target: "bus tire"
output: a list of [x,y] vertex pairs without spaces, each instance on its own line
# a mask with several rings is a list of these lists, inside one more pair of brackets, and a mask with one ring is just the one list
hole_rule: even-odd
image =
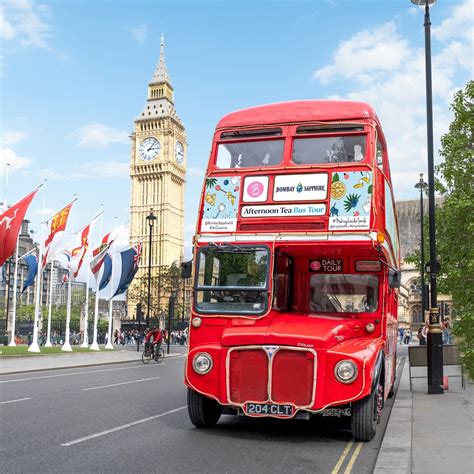
[[352,404],[352,409],[351,424],[352,434],[355,440],[360,441],[371,441],[374,437],[376,433],[376,427],[379,421],[379,417],[377,407],[377,394],[379,394],[379,383],[377,383],[369,396],[357,401]]
[[216,425],[222,413],[223,407],[216,401],[204,396],[197,392],[189,388],[188,387],[187,396],[187,400],[188,414],[191,422],[198,428],[208,428]]

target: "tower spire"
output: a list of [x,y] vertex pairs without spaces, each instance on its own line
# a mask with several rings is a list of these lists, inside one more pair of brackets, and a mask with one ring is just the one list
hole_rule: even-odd
[[150,84],[156,84],[166,82],[170,85],[170,78],[166,64],[165,60],[164,51],[165,42],[164,41],[164,35],[162,32],[161,36],[160,47],[160,53],[159,62],[156,68]]

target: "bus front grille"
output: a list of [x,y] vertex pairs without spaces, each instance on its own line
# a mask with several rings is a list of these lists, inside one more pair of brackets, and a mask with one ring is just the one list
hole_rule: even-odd
[[279,404],[293,404],[299,407],[309,407],[314,403],[315,389],[316,359],[316,353],[312,350],[271,346],[256,347],[256,346],[231,349],[229,354],[228,367],[228,396],[231,403],[242,404],[249,402],[271,402]]

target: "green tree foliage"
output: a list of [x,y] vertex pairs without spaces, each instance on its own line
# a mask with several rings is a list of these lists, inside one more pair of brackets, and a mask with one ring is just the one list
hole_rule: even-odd
[[474,205],[474,154],[473,130],[474,126],[474,82],[470,81],[465,88],[456,94],[452,106],[454,117],[447,134],[442,137],[440,154],[444,161],[436,168],[437,175],[436,188],[443,197],[443,203],[437,210],[436,222],[437,230],[437,250],[441,265],[441,272],[438,279],[439,291],[452,296],[455,315],[454,332],[460,338],[464,361],[471,377],[474,377],[474,225],[473,209]]

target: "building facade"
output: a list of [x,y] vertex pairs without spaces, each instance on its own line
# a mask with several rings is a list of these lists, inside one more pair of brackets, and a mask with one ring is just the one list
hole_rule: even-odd
[[[142,256],[139,270],[129,291],[129,314],[133,316],[135,302],[132,296],[139,286],[145,285],[148,274],[149,255],[151,250],[151,277],[156,277],[164,267],[168,267],[175,262],[179,265],[183,258],[184,244],[184,202],[187,141],[185,129],[174,107],[174,91],[167,68],[164,55],[164,41],[162,36],[160,47],[160,56],[158,65],[148,86],[147,100],[141,115],[136,119],[131,137],[131,163],[130,167],[131,185],[131,219],[130,236],[131,242],[142,242]],[[156,219],[147,219],[151,211]],[[153,291],[158,291],[155,283]],[[149,243],[151,232],[151,249]]]
[[[421,275],[417,268],[412,264],[407,263],[405,260],[406,256],[413,253],[420,248],[420,200],[408,200],[406,201],[400,201],[396,203],[400,236],[401,260],[402,278],[399,296],[398,315],[399,326],[404,327],[408,327],[416,331],[424,322],[427,319],[423,313],[422,306]],[[441,317],[451,316],[452,299],[449,295],[438,294],[438,303]],[[424,214],[427,215],[428,206],[428,202],[426,199],[423,204],[424,206]],[[429,276],[425,273],[425,284],[429,283]]]

